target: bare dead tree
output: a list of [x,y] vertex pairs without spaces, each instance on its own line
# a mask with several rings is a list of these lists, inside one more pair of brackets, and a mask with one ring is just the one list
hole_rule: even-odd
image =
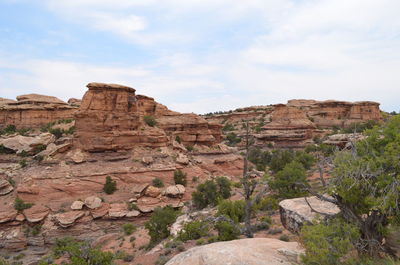
[[[253,234],[251,222],[252,209],[255,203],[257,203],[261,198],[268,191],[268,187],[267,183],[262,182],[258,180],[252,178],[249,173],[249,164],[248,160],[249,156],[249,150],[252,144],[250,137],[250,130],[248,122],[246,123],[245,146],[245,153],[244,160],[243,175],[241,181],[243,188],[243,192],[240,192],[244,198],[245,202],[245,217],[244,215],[245,226],[244,233],[246,237],[251,238],[253,237]],[[253,195],[258,185],[262,185],[255,196]]]

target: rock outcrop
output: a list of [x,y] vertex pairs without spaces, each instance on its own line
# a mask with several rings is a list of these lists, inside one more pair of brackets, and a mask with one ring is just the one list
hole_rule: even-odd
[[128,150],[139,146],[154,147],[156,148],[170,145],[173,140],[178,139],[186,145],[193,145],[197,144],[212,145],[220,142],[220,126],[208,122],[199,116],[194,114],[182,114],[168,110],[166,107],[156,102],[152,98],[140,95],[135,95],[135,89],[125,86],[113,84],[91,83],[87,86],[89,89],[84,96],[79,111],[75,114],[76,122],[76,143],[78,147],[86,151],[94,152],[110,150]]
[[172,258],[166,265],[201,265],[205,264],[210,265],[224,265],[228,264],[233,265],[262,265],[291,265],[299,263],[299,257],[302,251],[297,242],[285,242],[277,239],[267,238],[255,238],[251,239],[245,239],[214,243],[208,245],[192,248]]
[[[302,197],[303,198],[288,199],[281,201],[279,204],[281,221],[284,227],[293,233],[298,233],[304,224],[310,224],[319,216],[322,218],[327,218],[332,217],[339,213],[340,209],[336,205],[329,202],[323,201],[315,197],[310,197],[306,198]],[[319,213],[323,213],[323,215],[317,214]],[[309,204],[311,205],[312,209],[310,208]]]
[[287,104],[281,104],[244,108],[219,114],[209,114],[204,116],[208,121],[232,126],[234,127],[227,131],[232,131],[239,136],[244,136],[245,132],[243,126],[244,122],[248,122],[253,129],[253,133],[256,140],[255,144],[262,147],[271,144],[276,147],[293,148],[303,147],[313,142],[313,138],[323,136],[331,132],[332,128],[348,128],[357,123],[364,123],[369,121],[380,122],[382,118],[378,103],[369,101],[355,102],[350,102],[329,100],[325,101],[305,100],[289,100]]
[[17,101],[0,98],[0,129],[8,126],[9,125],[13,125],[18,128],[37,128],[45,124],[59,120],[68,119],[72,119],[77,109],[77,106],[69,104],[55,97],[33,94],[26,95],[17,96]]

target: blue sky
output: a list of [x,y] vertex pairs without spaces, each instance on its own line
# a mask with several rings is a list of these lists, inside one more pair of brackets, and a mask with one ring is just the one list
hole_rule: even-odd
[[351,101],[368,100],[379,101],[385,111],[399,111],[400,89],[400,0],[154,0],[0,0],[0,97],[13,98],[20,94],[36,93],[56,96],[64,100],[73,97],[83,97],[88,82],[120,83],[137,88],[137,93],[154,97],[158,101],[177,111],[202,113],[246,106],[282,103],[294,98],[319,99],[334,99]]

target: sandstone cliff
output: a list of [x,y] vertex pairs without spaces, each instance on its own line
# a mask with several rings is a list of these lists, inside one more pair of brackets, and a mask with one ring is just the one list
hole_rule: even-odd
[[287,104],[280,104],[265,106],[260,106],[244,108],[218,114],[209,114],[204,117],[209,121],[225,125],[229,124],[229,130],[240,136],[244,135],[243,124],[247,122],[253,130],[253,134],[256,140],[256,145],[261,146],[271,144],[277,147],[293,148],[302,147],[313,142],[312,138],[322,136],[331,132],[331,129],[338,128],[348,128],[356,124],[370,121],[379,122],[383,119],[379,108],[379,103],[367,101],[350,103],[350,102],[329,100],[327,101],[305,100],[289,100]]
[[76,122],[76,128],[75,141],[78,147],[87,151],[123,150],[128,150],[138,146],[157,147],[164,147],[172,144],[172,141],[176,140],[187,146],[188,145],[202,144],[210,146],[219,142],[221,137],[220,130],[221,126],[209,123],[203,118],[194,114],[183,114],[172,111],[166,107],[154,101],[154,99],[146,96],[139,95],[135,95],[135,89],[121,85],[97,83],[91,83],[87,85],[89,89],[84,96],[80,107],[75,116]]
[[0,99],[0,129],[8,126],[9,125],[14,125],[18,128],[36,128],[48,123],[64,119],[71,119],[77,109],[77,106],[70,105],[55,97],[33,94],[26,95],[17,96],[17,101],[1,98]]

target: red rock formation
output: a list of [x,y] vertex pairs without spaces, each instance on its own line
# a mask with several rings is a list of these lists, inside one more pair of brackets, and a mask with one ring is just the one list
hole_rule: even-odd
[[3,128],[9,125],[14,125],[18,128],[36,128],[44,124],[58,120],[65,119],[72,119],[77,108],[66,103],[55,97],[46,96],[35,94],[28,94],[28,95],[17,96],[17,101],[6,99],[0,99],[0,128]]
[[[79,110],[76,114],[76,125],[75,143],[82,149],[93,152],[97,151],[131,149],[138,146],[160,147],[169,145],[178,135],[184,145],[190,145],[199,144],[212,145],[220,141],[220,126],[214,124],[210,125],[206,120],[195,114],[183,114],[171,111],[164,106],[156,102],[152,98],[140,95],[135,96],[135,89],[124,86],[112,84],[91,83],[87,85],[89,89],[84,96]],[[152,127],[146,124],[145,119],[146,116],[152,116],[156,121],[156,126]]]

